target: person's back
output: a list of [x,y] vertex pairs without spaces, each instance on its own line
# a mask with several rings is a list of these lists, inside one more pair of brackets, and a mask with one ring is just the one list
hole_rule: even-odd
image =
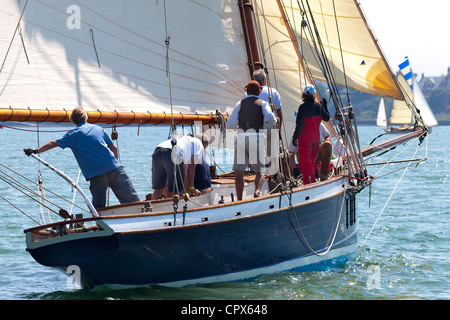
[[299,107],[298,114],[301,114],[303,117],[303,125],[302,129],[299,133],[299,139],[304,140],[313,140],[315,143],[320,144],[320,126],[322,119],[322,106],[318,103],[313,100],[307,100]]
[[139,197],[123,167],[117,160],[118,156],[117,152],[117,148],[101,127],[87,123],[88,116],[85,110],[81,107],[77,107],[72,110],[70,117],[70,121],[78,127],[66,133],[62,138],[50,141],[35,150],[28,148],[24,150],[26,155],[30,156],[33,153],[40,153],[45,152],[59,146],[63,149],[69,147],[72,151],[83,174],[86,180],[90,182],[89,188],[92,195],[92,204],[97,209],[105,207],[106,203],[106,194],[108,187],[113,191],[120,203],[127,203],[139,201]]
[[[261,91],[260,84],[256,81],[250,81],[245,88],[247,92],[248,96],[237,103],[227,120],[227,129],[238,129],[244,131],[251,129],[258,131],[264,127],[265,123],[275,126],[277,122],[275,115],[271,110],[269,104],[258,97]],[[264,147],[260,148],[260,139],[266,139],[263,134],[260,138],[260,133],[257,133],[255,138],[254,143],[250,143],[250,138],[247,132],[243,133],[238,133],[235,140],[235,150],[233,168],[235,172],[235,184],[237,199],[242,201],[244,183],[243,178],[245,170],[249,166],[256,172],[254,197],[259,197],[262,184],[265,177],[261,174],[261,170],[265,165],[264,161],[266,160]]]
[[[259,95],[259,98],[269,103],[269,104],[274,105],[277,110],[281,109],[281,100],[279,92],[274,88],[267,86],[267,80],[266,75],[263,69],[259,69],[255,71],[254,70],[253,76],[255,81],[257,81],[260,85],[261,91]],[[246,91],[243,95],[242,99],[246,98],[247,97],[247,93]]]
[[315,90],[313,86],[307,84],[302,98],[304,102],[299,107],[296,120],[296,127],[293,134],[292,142],[294,145],[298,145],[300,169],[303,175],[303,184],[305,185],[316,181],[314,171],[316,157],[319,150],[320,142],[320,125],[322,120],[327,121],[331,118],[328,112],[325,99],[322,100],[322,104],[316,102],[314,99]]
[[182,136],[176,139],[176,143],[177,153],[179,157],[181,157],[183,164],[197,163],[201,163],[203,158],[204,153],[204,149],[201,141],[197,138],[192,137],[188,136]]
[[244,132],[248,130],[252,129],[257,132],[262,129],[263,129],[264,125],[264,116],[262,112],[262,100],[255,96],[250,96],[241,100],[241,107],[239,113],[239,128],[243,130]]
[[87,181],[91,178],[113,170],[121,166],[108,146],[113,143],[101,127],[84,122],[79,124],[76,128],[70,131],[61,138],[56,140],[56,141],[62,149],[69,147],[72,151]]

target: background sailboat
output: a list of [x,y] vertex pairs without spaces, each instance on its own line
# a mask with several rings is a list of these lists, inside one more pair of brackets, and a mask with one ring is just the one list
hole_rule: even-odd
[[376,123],[378,127],[379,126],[386,127],[387,125],[387,116],[386,109],[385,105],[384,98],[381,98],[380,101],[378,110]]
[[[364,161],[365,156],[414,138],[423,138],[426,129],[361,150],[355,116],[348,93],[342,100],[337,87],[351,88],[388,98],[403,99],[403,94],[368,26],[359,4],[354,0],[326,1],[214,1],[109,1],[93,0],[63,1],[49,0],[20,2],[7,0],[1,9],[0,42],[5,53],[1,71],[0,121],[19,121],[34,124],[68,122],[68,114],[74,106],[82,106],[88,111],[90,123],[147,125],[152,124],[190,125],[197,121],[210,130],[223,125],[228,113],[239,100],[259,61],[269,74],[271,84],[282,96],[284,118],[280,162],[286,162],[286,150],[282,148],[290,138],[303,88],[307,82],[324,81],[328,87],[327,97],[335,108],[332,129],[344,146],[339,167],[328,180],[304,186],[292,179],[286,168],[266,181],[262,198],[233,201],[233,175],[218,176],[211,191],[196,199],[149,201],[107,207],[91,217],[65,220],[26,229],[27,250],[40,263],[66,272],[69,266],[76,265],[81,269],[81,285],[88,287],[104,284],[138,285],[155,283],[173,285],[235,280],[283,270],[312,270],[340,265],[354,257],[358,236],[358,222],[355,203],[357,194],[372,182]],[[222,141],[221,130],[216,130],[218,142]],[[138,168],[145,174],[149,168]]]
[[[414,123],[413,110],[417,110],[421,115],[425,125],[429,128],[439,125],[419,86],[412,72],[410,66],[408,57],[406,57],[404,62],[399,65],[400,71],[397,76],[398,81],[401,86],[405,96],[406,100],[394,100],[388,124],[379,124],[377,120],[377,126],[387,126],[386,131],[389,132],[394,133],[402,131],[409,131],[414,130]],[[392,127],[392,125],[400,125],[400,127]],[[379,108],[379,113],[381,112]]]

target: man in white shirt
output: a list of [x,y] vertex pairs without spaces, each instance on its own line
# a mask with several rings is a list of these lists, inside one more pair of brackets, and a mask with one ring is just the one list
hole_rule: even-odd
[[202,140],[189,136],[179,136],[172,139],[166,140],[157,146],[152,156],[152,182],[154,191],[152,195],[152,200],[160,199],[164,195],[169,197],[176,193],[182,193],[184,189],[192,195],[197,196],[202,193],[194,187],[194,181],[196,165],[202,162],[204,155],[204,147],[209,143],[209,139]]

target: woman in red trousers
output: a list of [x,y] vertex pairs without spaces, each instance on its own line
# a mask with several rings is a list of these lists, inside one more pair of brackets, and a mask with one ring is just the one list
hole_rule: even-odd
[[292,143],[296,146],[298,145],[299,158],[298,160],[300,168],[299,168],[303,175],[303,185],[316,182],[315,175],[315,161],[320,145],[320,133],[319,128],[322,120],[329,121],[330,115],[327,109],[327,101],[322,99],[321,103],[316,102],[314,97],[315,93],[315,88],[311,85],[307,85],[302,96],[303,103],[300,106],[297,113],[296,122],[296,127],[294,131]]

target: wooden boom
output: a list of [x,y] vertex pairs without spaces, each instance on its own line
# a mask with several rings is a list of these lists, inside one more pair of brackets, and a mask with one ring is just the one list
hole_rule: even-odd
[[419,128],[419,130],[397,137],[388,140],[369,146],[362,149],[361,150],[363,157],[365,157],[374,153],[377,152],[384,150],[402,143],[414,138],[421,136],[421,135],[426,133],[427,132]]
[[[141,124],[139,125],[150,124],[193,124],[200,121],[204,124],[216,124],[220,122],[219,116],[212,114],[173,114],[173,118],[170,113],[153,113],[115,112],[87,111],[88,115],[88,122],[93,123]],[[47,122],[58,123],[69,122],[70,111],[62,110],[43,110],[21,109],[0,109],[0,121],[36,122]]]

